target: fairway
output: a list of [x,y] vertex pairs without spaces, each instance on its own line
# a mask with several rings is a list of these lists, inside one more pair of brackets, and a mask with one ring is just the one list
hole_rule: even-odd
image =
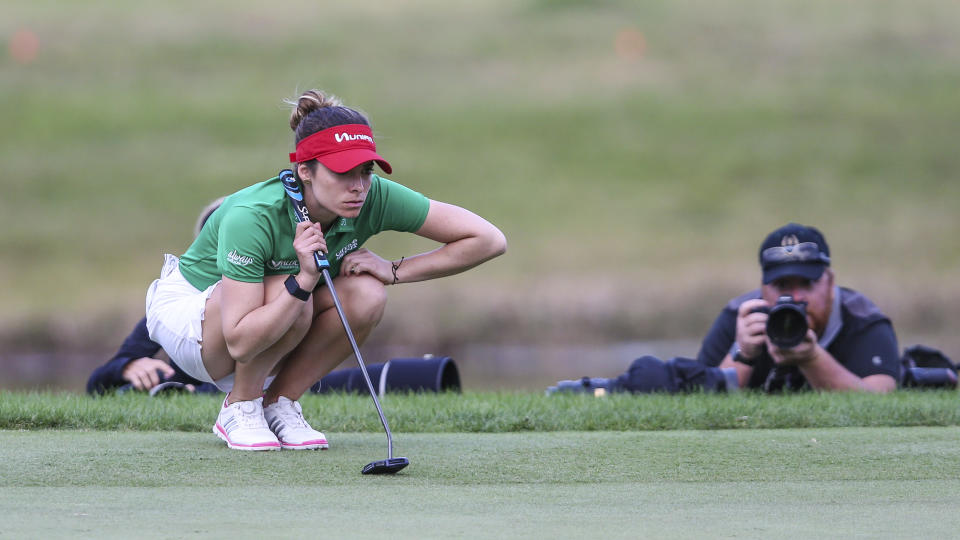
[[960,485],[956,472],[960,461],[960,428],[952,427],[639,432],[566,432],[451,434],[431,433],[398,434],[396,454],[410,457],[412,466],[396,477],[362,477],[360,467],[385,453],[384,436],[371,433],[334,433],[331,451],[252,454],[228,451],[210,433],[66,431],[0,431],[0,513],[8,517],[0,537],[83,536],[87,537],[300,536],[347,537],[540,537],[686,538],[855,537],[888,538],[949,537],[960,524],[955,508]]

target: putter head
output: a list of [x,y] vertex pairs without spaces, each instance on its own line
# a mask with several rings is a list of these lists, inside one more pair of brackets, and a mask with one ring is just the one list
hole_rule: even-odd
[[409,465],[409,460],[404,457],[394,457],[389,459],[372,462],[366,465],[362,470],[362,474],[395,474]]

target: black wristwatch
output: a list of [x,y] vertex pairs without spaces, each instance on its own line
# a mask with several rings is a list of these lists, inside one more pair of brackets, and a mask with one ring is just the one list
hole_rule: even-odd
[[296,280],[294,275],[289,275],[285,282],[284,281],[287,291],[293,296],[302,301],[307,301],[310,296],[310,292],[302,289]]
[[733,360],[740,363],[750,366],[754,365],[756,358],[747,358],[743,355],[742,351],[739,346],[737,346],[733,357]]

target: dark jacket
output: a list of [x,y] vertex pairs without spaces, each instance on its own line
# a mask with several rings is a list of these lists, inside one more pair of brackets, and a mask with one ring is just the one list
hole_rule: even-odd
[[[126,338],[118,351],[108,362],[94,370],[88,380],[86,389],[89,394],[100,394],[127,386],[131,384],[123,378],[123,371],[128,364],[134,360],[145,357],[154,357],[162,347],[158,344],[152,341],[148,335],[145,316],[136,326],[131,334]],[[186,374],[174,363],[169,363],[176,373],[164,380],[194,385],[197,392],[219,392],[215,385],[198,380]]]

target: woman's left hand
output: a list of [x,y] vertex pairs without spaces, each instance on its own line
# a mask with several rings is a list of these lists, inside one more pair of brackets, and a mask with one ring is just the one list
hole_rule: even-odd
[[365,248],[361,248],[345,256],[341,264],[340,271],[340,276],[351,276],[366,273],[371,275],[379,280],[385,285],[393,284],[392,263]]

